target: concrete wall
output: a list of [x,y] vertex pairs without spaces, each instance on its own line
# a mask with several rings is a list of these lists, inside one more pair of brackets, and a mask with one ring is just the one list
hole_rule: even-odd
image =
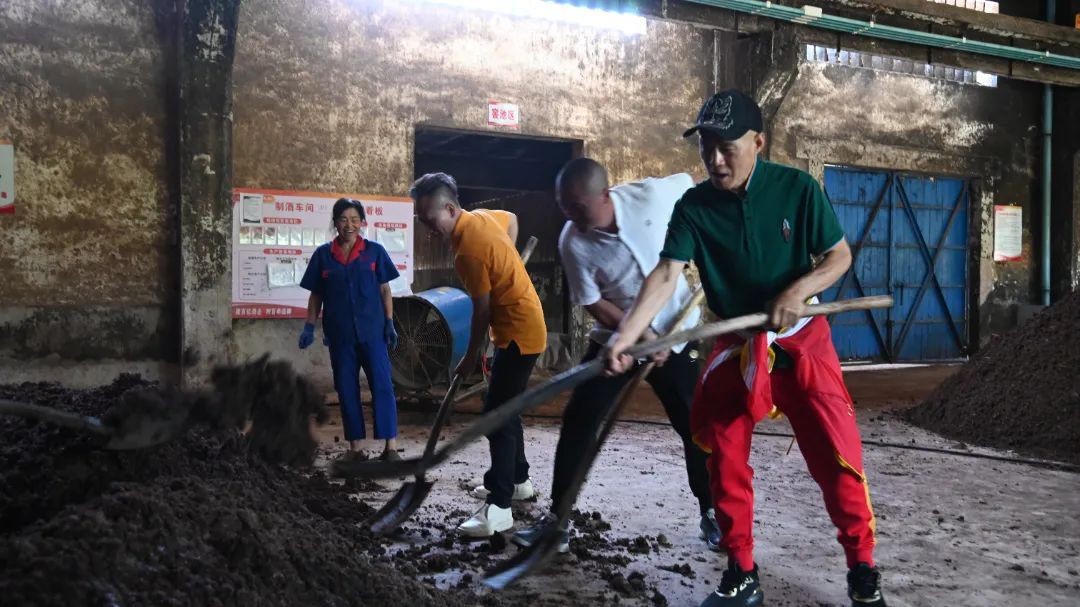
[[[775,160],[799,166],[820,177],[827,163],[976,178],[972,202],[976,212],[972,219],[973,274],[978,323],[976,337],[982,341],[1015,325],[1017,305],[1039,302],[1032,224],[1038,230],[1038,130],[1041,87],[1000,79],[998,88],[988,88],[868,69],[800,62],[797,76],[780,107],[775,120],[770,155]],[[1005,264],[992,262],[992,208],[994,204],[1021,204],[1024,208],[1024,261]]]
[[[1033,201],[1037,195],[1039,87],[1002,80],[999,89],[986,89],[895,74],[777,60],[799,50],[781,30],[755,41],[681,23],[651,20],[646,35],[628,38],[619,32],[496,16],[420,3],[365,0],[246,0],[242,3],[234,72],[234,182],[235,186],[403,195],[413,177],[413,132],[417,124],[485,131],[487,100],[515,101],[523,109],[521,134],[585,141],[585,152],[607,164],[615,181],[688,170],[702,178],[695,148],[678,136],[718,79],[737,78],[765,91],[774,123],[771,157],[818,172],[826,162],[981,177],[975,271],[982,339],[1013,324],[1016,305],[1037,301],[1037,276],[1031,262],[1003,265],[990,262],[990,205],[1001,202],[1025,204],[1027,247],[1035,243]],[[0,137],[16,142],[19,199],[16,216],[0,216],[0,380],[57,379],[73,384],[101,383],[123,369],[174,377],[180,344],[176,167],[175,82],[171,81],[175,15],[169,2],[7,0],[0,9]],[[329,383],[328,360],[321,346],[300,354],[294,347],[299,321],[236,321],[230,351],[247,358],[268,351],[295,359],[313,376]],[[1060,248],[1075,259],[1055,277],[1059,285],[1075,284],[1080,260],[1077,182],[1072,178],[1072,206],[1056,225],[1072,225],[1073,246]],[[727,47],[742,48],[768,61],[735,62]],[[1075,145],[1060,157],[1080,174]]]
[[[520,104],[522,116],[521,134],[584,140],[586,152],[607,165],[615,181],[698,169],[696,150],[681,139],[680,134],[712,86],[712,32],[687,25],[652,21],[644,36],[627,37],[615,31],[495,16],[422,3],[358,0],[303,3],[272,0],[253,0],[242,3],[235,68],[234,182],[235,186],[405,195],[413,177],[413,129],[419,124],[486,131],[486,104],[491,98]],[[268,349],[291,353],[313,374],[329,375],[324,348],[298,353],[295,343],[300,321],[236,321],[240,355],[256,355]]]
[[0,5],[0,139],[12,140],[16,148],[17,204],[15,215],[0,216],[0,380],[61,379],[72,384],[95,384],[122,371],[136,370],[152,377],[174,373],[178,336],[174,306],[177,277],[173,252],[175,215],[167,188],[165,43],[152,8],[139,0],[88,0],[72,1],[8,0]]

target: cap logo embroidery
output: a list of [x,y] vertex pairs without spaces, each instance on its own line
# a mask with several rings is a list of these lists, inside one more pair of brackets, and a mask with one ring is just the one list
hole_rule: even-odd
[[717,104],[712,109],[712,114],[711,118],[708,122],[721,129],[729,129],[733,124],[731,117],[732,104],[733,100],[731,95],[717,100]]

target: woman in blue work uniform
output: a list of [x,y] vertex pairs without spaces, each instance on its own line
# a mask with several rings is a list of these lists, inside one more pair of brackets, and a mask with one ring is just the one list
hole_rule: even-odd
[[317,248],[312,256],[300,286],[310,291],[306,322],[299,339],[299,347],[304,350],[314,342],[314,324],[322,309],[325,342],[329,347],[335,387],[339,399],[346,439],[351,443],[347,457],[360,456],[360,442],[366,435],[360,400],[359,371],[363,367],[373,399],[373,422],[375,438],[385,440],[382,460],[401,459],[396,450],[397,421],[396,400],[392,385],[388,349],[396,347],[398,339],[393,323],[391,290],[388,283],[400,275],[382,245],[360,236],[366,219],[363,207],[358,201],[343,198],[336,201],[332,211],[333,225],[337,232],[336,239]]

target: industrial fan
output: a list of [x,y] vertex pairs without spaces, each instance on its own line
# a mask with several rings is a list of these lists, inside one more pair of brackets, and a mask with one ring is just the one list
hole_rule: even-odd
[[473,302],[463,290],[447,287],[441,287],[402,297],[395,297],[393,301],[395,326],[399,335],[399,346],[391,352],[391,375],[396,387],[403,391],[425,392],[433,387],[448,383],[452,372],[464,354],[468,342]]

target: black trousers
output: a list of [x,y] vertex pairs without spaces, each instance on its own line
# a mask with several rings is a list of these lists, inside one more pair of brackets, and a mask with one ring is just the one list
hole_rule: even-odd
[[[515,484],[523,482],[529,478],[529,465],[525,455],[522,420],[519,415],[488,436],[491,466],[484,476],[484,486],[490,491],[487,503],[509,509]],[[487,394],[484,405],[484,412],[491,411],[526,390],[531,373],[538,358],[539,354],[523,355],[514,341],[505,348],[497,348],[493,359]]]
[[[581,385],[574,390],[565,409],[556,455],[551,494],[553,506],[559,503],[568,489],[576,467],[584,456],[587,444],[599,431],[603,415],[632,377],[636,368],[618,377],[597,377]],[[713,506],[706,467],[706,454],[693,443],[690,432],[690,412],[698,375],[698,362],[688,355],[696,344],[689,344],[678,354],[672,353],[663,366],[655,368],[646,378],[663,405],[669,420],[683,442],[686,468],[690,489],[698,501],[701,514]],[[588,362],[600,354],[602,346],[593,342],[581,362]]]

